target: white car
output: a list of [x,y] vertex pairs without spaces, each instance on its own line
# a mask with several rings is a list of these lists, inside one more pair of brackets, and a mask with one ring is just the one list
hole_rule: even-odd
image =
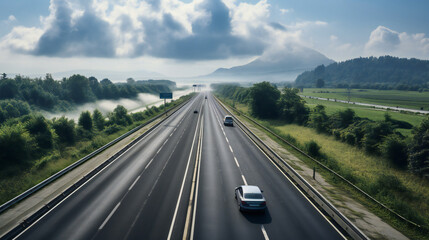
[[255,211],[265,211],[266,207],[266,201],[262,194],[262,190],[260,190],[258,186],[255,186],[243,185],[236,188],[235,189],[235,197],[240,211],[246,210]]

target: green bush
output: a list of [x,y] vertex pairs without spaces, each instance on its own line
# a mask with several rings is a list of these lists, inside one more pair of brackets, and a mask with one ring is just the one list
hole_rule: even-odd
[[384,142],[381,145],[381,149],[383,156],[395,165],[402,168],[407,166],[408,151],[406,143],[396,135],[389,135],[389,136],[385,138]]
[[305,144],[305,148],[308,154],[313,157],[317,157],[316,158],[321,156],[320,149],[321,148],[315,141],[311,140]]
[[114,124],[109,126],[103,131],[108,134],[109,134],[109,135],[117,132],[121,130],[122,128],[123,127],[116,125],[118,124]]

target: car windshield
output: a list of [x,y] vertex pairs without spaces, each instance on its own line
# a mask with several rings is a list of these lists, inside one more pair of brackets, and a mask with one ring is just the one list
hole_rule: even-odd
[[258,193],[247,193],[243,195],[245,196],[244,197],[247,199],[260,199],[264,198],[262,196],[262,194]]
[[224,119],[228,120],[232,120],[232,117],[227,117]]

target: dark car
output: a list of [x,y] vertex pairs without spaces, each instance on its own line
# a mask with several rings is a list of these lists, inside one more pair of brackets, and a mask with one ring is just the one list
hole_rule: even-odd
[[262,192],[259,188],[258,186],[243,185],[236,188],[235,189],[235,197],[240,211],[246,210],[253,211],[265,211],[266,207],[266,201],[262,194]]
[[233,126],[233,117],[229,115],[226,115],[224,119],[224,125],[227,126]]
[[198,110],[194,110],[194,114],[198,113]]

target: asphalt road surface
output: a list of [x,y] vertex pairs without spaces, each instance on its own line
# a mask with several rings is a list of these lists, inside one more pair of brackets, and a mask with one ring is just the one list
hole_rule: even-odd
[[[342,235],[268,159],[237,126],[231,127],[223,126],[224,111],[213,98],[210,93],[201,93],[136,144],[17,237],[20,239],[182,239],[186,223],[194,168],[197,169],[194,207],[189,225],[189,237],[193,239],[344,239]],[[239,213],[234,197],[234,188],[243,184],[258,185],[264,192],[268,208],[264,214]],[[199,136],[202,137],[201,157],[198,166],[196,160]]]

